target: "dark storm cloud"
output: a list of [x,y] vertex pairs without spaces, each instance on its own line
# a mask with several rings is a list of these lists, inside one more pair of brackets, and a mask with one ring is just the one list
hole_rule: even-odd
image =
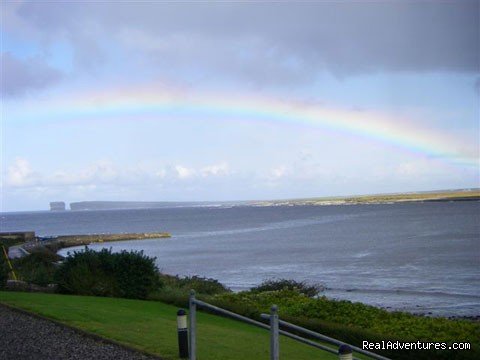
[[61,77],[61,73],[51,68],[42,60],[38,58],[31,58],[24,60],[17,59],[9,53],[2,53],[0,56],[1,71],[2,75],[1,80],[1,93],[5,96],[11,96],[20,95],[30,90],[39,89],[46,87],[58,81]]
[[[321,70],[327,70],[341,76],[382,71],[425,71],[480,72],[480,1],[427,2],[413,1],[384,2],[252,3],[112,3],[108,2],[90,3],[55,3],[33,2],[22,4],[17,10],[18,15],[44,33],[67,33],[74,40],[77,56],[91,59],[102,57],[100,40],[110,36],[112,42],[119,41],[119,35],[135,30],[141,41],[147,38],[150,43],[170,41],[170,46],[149,47],[144,55],[163,64],[195,66],[258,79],[264,77],[262,81],[306,79],[309,73]],[[257,55],[249,56],[255,50]]]

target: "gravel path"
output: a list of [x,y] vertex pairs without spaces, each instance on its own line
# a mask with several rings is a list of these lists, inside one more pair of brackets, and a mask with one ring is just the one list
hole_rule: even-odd
[[0,305],[0,359],[14,360],[18,359],[45,360],[82,360],[86,359],[105,360],[109,359],[122,360],[149,360],[158,359],[106,342],[85,335],[70,328],[62,326],[53,322],[10,309]]

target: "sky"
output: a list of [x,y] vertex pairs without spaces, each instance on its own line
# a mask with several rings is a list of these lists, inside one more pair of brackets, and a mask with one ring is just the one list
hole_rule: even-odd
[[46,210],[50,201],[205,201],[282,199],[480,187],[480,1],[360,1],[256,2],[204,1],[200,2],[28,1],[1,1],[1,178],[0,211]]

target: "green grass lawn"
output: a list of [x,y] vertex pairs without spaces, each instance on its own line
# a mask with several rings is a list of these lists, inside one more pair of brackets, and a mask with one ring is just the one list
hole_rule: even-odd
[[[0,302],[30,311],[81,329],[160,356],[165,359],[177,359],[178,353],[176,326],[176,313],[179,308],[158,302],[110,298],[34,293],[0,292]],[[197,357],[201,360],[232,360],[269,359],[269,331],[226,318],[198,312],[197,317],[198,336],[197,341],[198,352]],[[320,360],[337,359],[335,355],[299,343],[281,336],[280,352],[282,359],[316,359]]]

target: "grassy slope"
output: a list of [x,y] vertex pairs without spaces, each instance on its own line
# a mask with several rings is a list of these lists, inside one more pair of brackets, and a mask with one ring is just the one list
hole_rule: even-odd
[[[0,292],[0,302],[28,310],[116,341],[159,355],[166,359],[177,359],[176,307],[158,302],[108,298],[32,293]],[[264,330],[236,321],[199,312],[197,317],[198,335],[198,359],[224,360],[269,359],[269,333]],[[299,360],[306,359],[338,359],[333,355],[282,337],[280,346],[282,358]]]

